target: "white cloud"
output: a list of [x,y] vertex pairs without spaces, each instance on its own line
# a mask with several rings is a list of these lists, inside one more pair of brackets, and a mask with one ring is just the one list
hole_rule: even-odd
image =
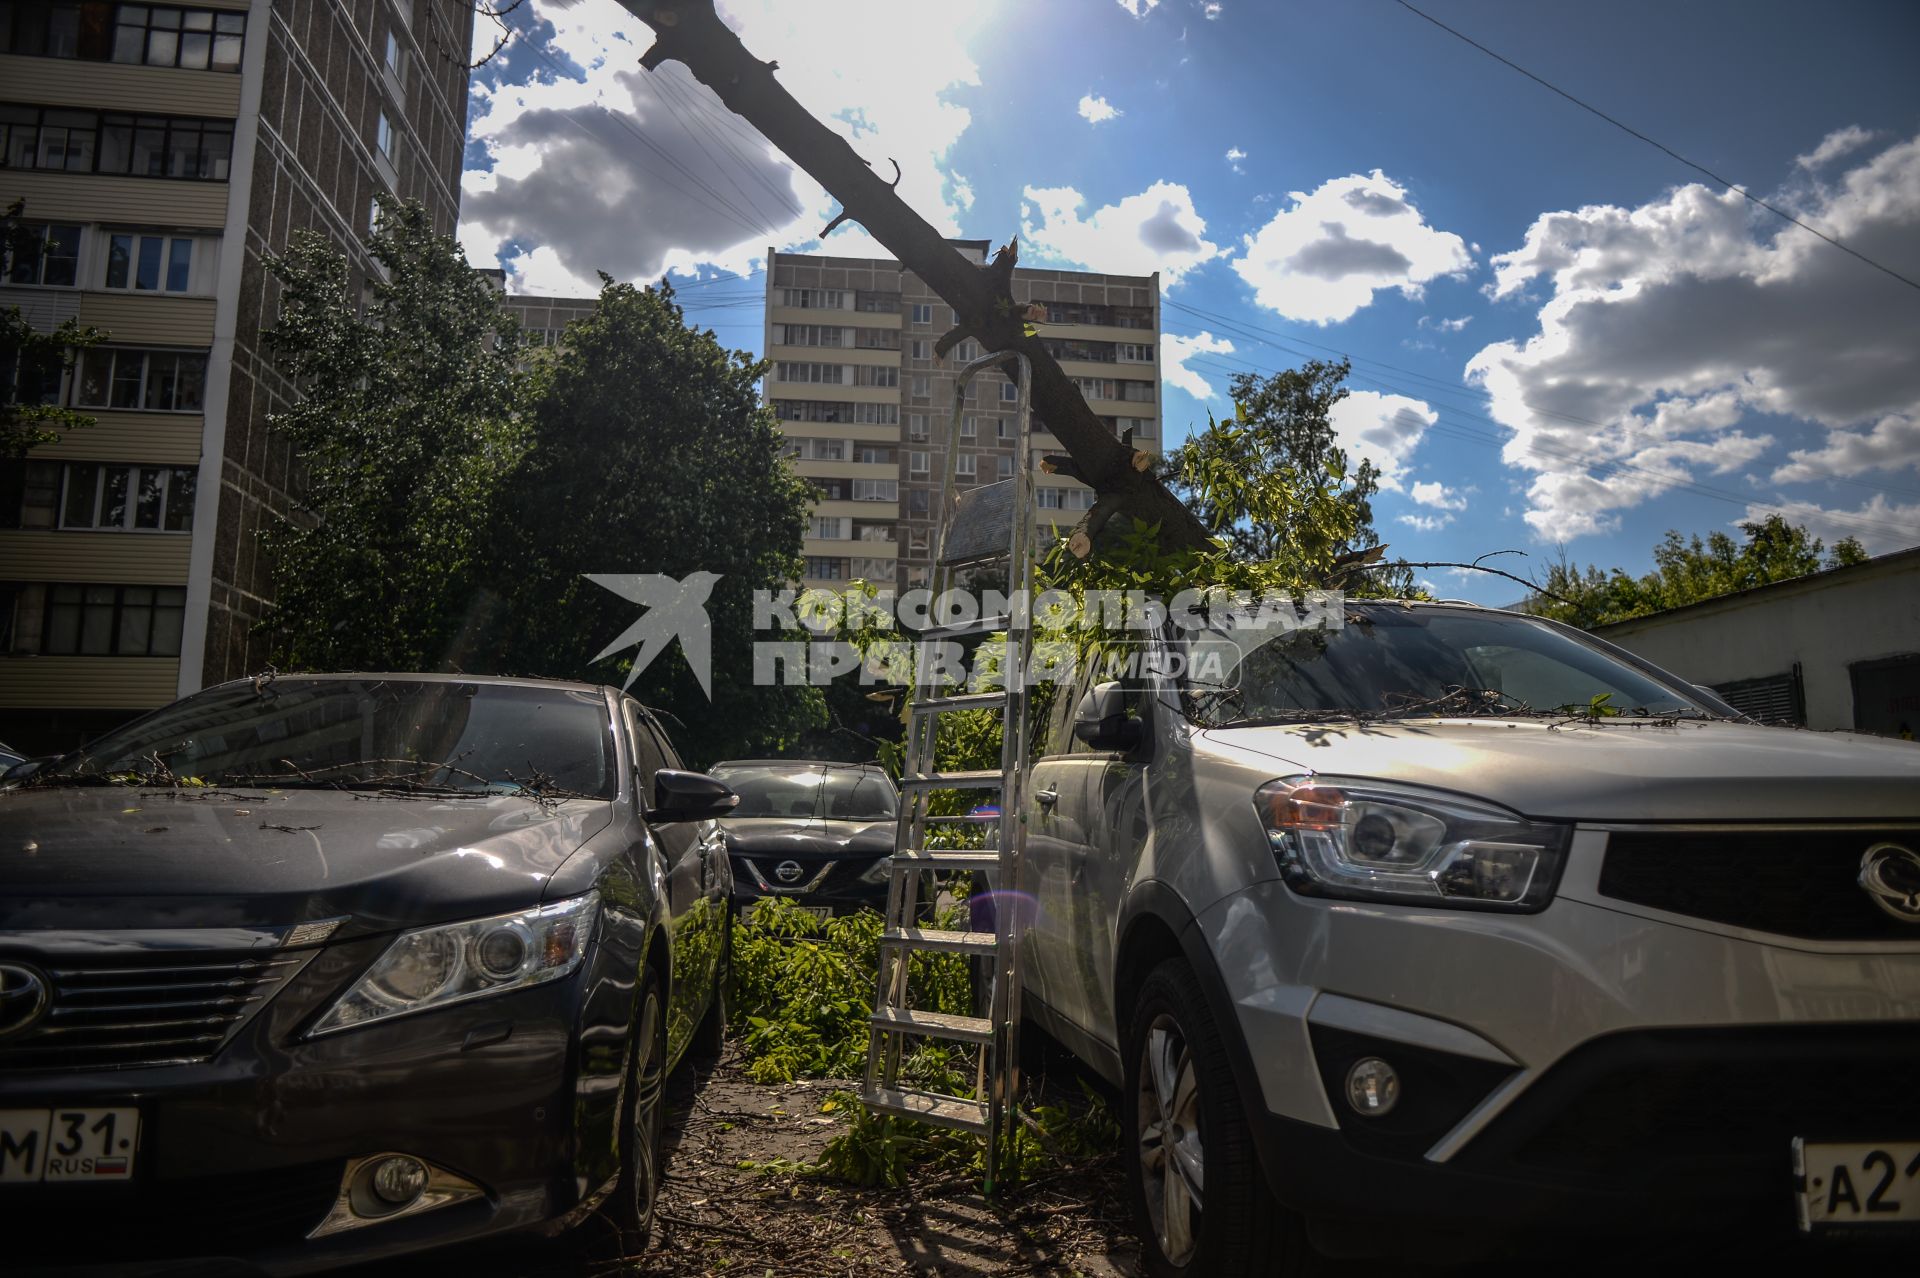
[[1830,545],[1849,536],[1857,538],[1871,554],[1883,554],[1920,545],[1920,503],[1895,503],[1884,494],[1875,494],[1870,500],[1856,508],[1828,508],[1807,500],[1749,504],[1739,522],[1759,521],[1771,514],[1780,514],[1790,522],[1802,526]]
[[1217,0],[1207,0],[1201,5],[1204,17],[1208,20],[1216,20],[1220,17],[1224,6]]
[[1247,152],[1234,145],[1225,154],[1225,159],[1235,173],[1244,174],[1245,170],[1242,163],[1247,157]]
[[1437,413],[1426,402],[1405,396],[1361,390],[1353,392],[1332,407],[1328,416],[1337,440],[1355,467],[1362,461],[1371,461],[1380,472],[1380,488],[1389,491],[1402,491],[1406,462],[1420,443],[1427,429],[1437,422]]
[[1196,355],[1234,353],[1235,347],[1231,341],[1204,331],[1192,336],[1162,333],[1160,341],[1161,380],[1203,402],[1214,398],[1217,392],[1201,373],[1188,367],[1187,360]]
[[1036,257],[1106,273],[1147,275],[1159,270],[1170,288],[1183,274],[1221,254],[1218,246],[1205,239],[1206,222],[1197,214],[1188,187],[1160,180],[1141,193],[1081,216],[1086,199],[1072,187],[1023,189],[1021,244],[1032,248]]
[[1279,210],[1258,232],[1245,237],[1242,253],[1233,262],[1234,268],[1254,290],[1257,303],[1292,319],[1324,324],[1345,320],[1370,303],[1378,290],[1395,289],[1416,297],[1425,283],[1441,276],[1461,273],[1472,267],[1472,258],[1460,236],[1430,228],[1403,188],[1376,169],[1369,175],[1356,174],[1330,180],[1311,193],[1292,192],[1292,207]]
[[1396,517],[1398,522],[1409,526],[1420,532],[1427,533],[1436,532],[1450,525],[1454,520],[1453,514],[1442,514],[1430,516],[1417,514],[1404,514]]
[[1454,318],[1443,318],[1421,317],[1417,322],[1418,327],[1449,333],[1457,333],[1462,331],[1472,322],[1473,316],[1467,315]]
[[1136,18],[1143,17],[1158,5],[1159,0],[1117,0],[1118,5]]
[[1851,476],[1875,469],[1920,469],[1920,415],[1889,414],[1864,431],[1834,430],[1819,448],[1792,450],[1788,462],[1775,469],[1771,477],[1774,483],[1808,482],[1835,476]]
[[1448,511],[1463,511],[1467,504],[1465,496],[1437,481],[1422,481],[1411,484],[1407,490],[1410,498],[1418,504]]
[[1111,120],[1123,114],[1121,110],[1113,106],[1102,96],[1088,94],[1082,96],[1078,103],[1078,114],[1089,122],[1095,124]]
[[[1488,345],[1467,366],[1468,376],[1490,393],[1492,416],[1515,433],[1503,450],[1508,464],[1532,473],[1526,522],[1544,539],[1563,540],[1620,527],[1620,513],[1683,484],[1747,469],[1774,445],[1772,435],[1744,433],[1738,426],[1751,412],[1807,420],[1829,431],[1821,445],[1796,447],[1773,481],[1804,482],[1874,467],[1911,466],[1920,453],[1912,423],[1920,414],[1920,309],[1910,291],[1805,232],[1755,211],[1738,192],[1715,193],[1696,183],[1637,208],[1598,206],[1541,215],[1519,249],[1493,257],[1495,297],[1519,297],[1536,288],[1545,292],[1534,337]],[[1920,139],[1889,146],[1806,198],[1800,214],[1866,255],[1908,274],[1920,273]]]
[[[465,174],[461,238],[475,264],[506,266],[517,291],[536,276],[551,291],[596,291],[598,269],[621,279],[647,279],[702,263],[746,273],[763,261],[766,246],[809,249],[838,206],[675,62],[648,73],[635,64],[653,35],[643,23],[607,0],[533,0],[517,25],[552,31],[543,48],[582,72],[559,71],[523,36],[475,79],[471,141],[487,150],[493,168]],[[889,156],[902,165],[901,196],[950,235],[971,194],[963,179],[945,171],[946,156],[970,123],[970,112],[942,96],[951,88],[979,83],[967,43],[990,16],[977,7],[922,0],[819,0],[800,11],[772,0],[724,0],[722,14],[756,56],[779,60],[781,84],[884,171]],[[844,57],[848,29],[878,43],[918,47],[915,59]],[[849,225],[832,236],[833,251],[885,256],[869,235]]]
[[1811,153],[1797,156],[1795,162],[1801,168],[1810,170],[1820,168],[1837,159],[1858,149],[1873,139],[1874,133],[1857,125],[1850,125],[1827,134]]

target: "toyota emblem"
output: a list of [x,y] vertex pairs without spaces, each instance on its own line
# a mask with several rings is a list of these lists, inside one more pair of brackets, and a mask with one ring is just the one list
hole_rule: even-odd
[[804,873],[803,868],[797,861],[788,860],[779,864],[775,869],[776,876],[782,883],[793,883],[798,881]]
[[1858,882],[1883,911],[1906,923],[1920,924],[1920,854],[1908,847],[1884,841],[1868,848],[1862,858]]
[[0,963],[0,1039],[26,1031],[37,1023],[46,1010],[50,1000],[50,986],[46,977],[36,969],[18,964]]

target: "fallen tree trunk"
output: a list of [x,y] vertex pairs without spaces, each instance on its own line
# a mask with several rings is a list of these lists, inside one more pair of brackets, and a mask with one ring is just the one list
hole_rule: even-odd
[[966,335],[976,338],[985,350],[1018,350],[1031,361],[1033,411],[1066,449],[1079,476],[1095,490],[1097,500],[1076,531],[1075,552],[1082,554],[1112,517],[1121,512],[1158,527],[1163,549],[1203,549],[1212,543],[1204,526],[1165,486],[1138,466],[1134,452],[1106,429],[1038,338],[1025,335],[1023,309],[1012,299],[1011,278],[1018,250],[1011,242],[984,268],[968,261],[894,192],[842,137],[816,119],[774,79],[777,63],[756,60],[716,14],[712,0],[621,0],[656,32],[657,41],[641,60],[647,70],[677,60],[842,204],[844,217],[858,222],[953,309],[957,323],[938,348],[942,355]]

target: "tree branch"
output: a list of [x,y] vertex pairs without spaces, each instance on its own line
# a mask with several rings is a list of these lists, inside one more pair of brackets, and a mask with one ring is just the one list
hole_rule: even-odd
[[[648,71],[677,60],[842,204],[841,218],[857,221],[954,310],[959,326],[989,350],[1016,350],[1026,355],[1032,367],[1034,413],[1061,442],[1101,499],[1162,530],[1159,538],[1166,549],[1203,549],[1212,543],[1204,526],[1158,479],[1133,467],[1132,450],[1113,438],[1039,339],[1024,334],[1025,310],[1013,301],[1010,283],[1018,246],[1009,242],[984,269],[969,262],[932,226],[906,205],[841,136],[813,117],[774,79],[775,64],[755,60],[718,16],[712,0],[621,0],[658,38],[640,61]],[[959,339],[950,333],[941,342],[947,346]]]

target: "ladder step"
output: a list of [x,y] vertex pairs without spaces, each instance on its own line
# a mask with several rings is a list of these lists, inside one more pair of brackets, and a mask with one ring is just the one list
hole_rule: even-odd
[[919,631],[920,639],[934,639],[989,634],[1007,630],[1012,622],[1009,616],[1002,615],[981,618],[968,622],[930,626]]
[[962,953],[978,955],[992,955],[996,949],[996,936],[989,932],[964,932],[908,927],[885,930],[880,939],[882,944],[928,951]]
[[898,783],[902,790],[955,789],[1000,789],[1005,779],[999,770],[976,770],[903,776]]
[[989,1126],[987,1106],[983,1102],[933,1093],[885,1088],[876,1088],[864,1093],[863,1100],[869,1110],[906,1117],[930,1124],[985,1134]]
[[996,812],[984,814],[928,815],[920,818],[924,825],[967,825],[971,826],[990,825],[999,825],[1000,815]]
[[946,850],[909,850],[896,853],[892,859],[895,872],[929,872],[995,871],[1000,868],[1000,857],[996,851]]
[[880,1008],[870,1016],[870,1023],[881,1030],[970,1043],[990,1044],[994,1037],[993,1022],[985,1018],[900,1008]]
[[917,715],[923,715],[973,709],[1005,709],[1007,695],[1003,692],[994,692],[930,697],[921,698],[913,702],[910,708]]

